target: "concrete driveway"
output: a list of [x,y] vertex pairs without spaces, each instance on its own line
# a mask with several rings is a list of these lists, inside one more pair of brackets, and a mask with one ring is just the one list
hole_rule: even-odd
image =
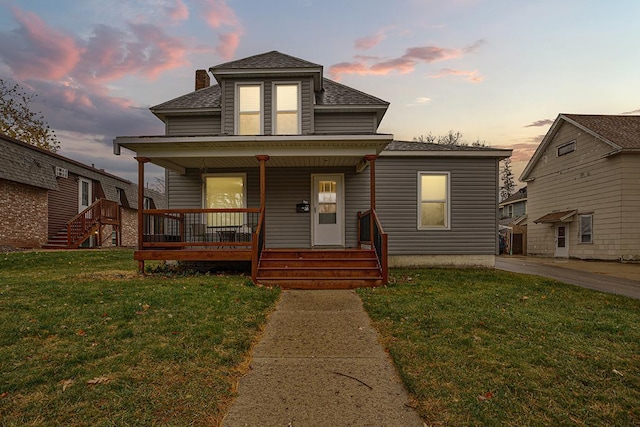
[[623,295],[640,300],[640,264],[636,263],[603,262],[548,258],[544,258],[520,256],[501,256],[496,258],[496,269],[520,273],[536,275],[551,278],[563,282],[599,291]]

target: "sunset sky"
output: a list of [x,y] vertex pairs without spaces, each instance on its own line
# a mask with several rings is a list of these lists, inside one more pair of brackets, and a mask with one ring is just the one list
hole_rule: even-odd
[[164,126],[147,108],[193,90],[195,69],[274,50],[323,65],[326,76],[392,103],[378,131],[406,140],[430,132],[436,135],[459,130],[466,141],[483,140],[493,147],[514,148],[513,160],[517,172],[522,169],[558,113],[640,114],[640,0],[279,0],[54,0],[0,0],[0,78],[12,80],[38,93],[40,109],[61,140],[61,154],[135,181],[136,163],[130,151],[114,157],[111,144],[114,136],[163,134]]

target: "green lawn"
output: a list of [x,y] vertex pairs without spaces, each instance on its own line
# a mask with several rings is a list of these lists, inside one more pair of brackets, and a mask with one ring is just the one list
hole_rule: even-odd
[[596,292],[537,277],[490,270],[424,269],[426,270],[393,270],[392,283],[389,287],[358,290],[365,306],[398,368],[420,414],[428,425],[505,425],[509,426],[540,425],[608,425],[625,426],[640,425],[640,301],[624,297]]
[[243,276],[203,275],[180,276],[159,274],[143,277],[136,274],[131,251],[30,252],[0,254],[0,426],[43,425],[216,425],[225,414],[249,350],[279,296],[279,291],[255,287]]

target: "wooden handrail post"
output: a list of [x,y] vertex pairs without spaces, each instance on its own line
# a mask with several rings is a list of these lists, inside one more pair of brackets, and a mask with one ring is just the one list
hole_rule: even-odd
[[374,215],[376,204],[375,195],[376,191],[375,186],[375,161],[378,156],[376,155],[366,155],[365,158],[369,163],[370,171],[370,209],[371,213],[370,222],[370,235],[371,247],[373,247],[374,241]]
[[[138,228],[138,250],[143,250],[144,234],[144,164],[150,161],[150,159],[145,157],[136,157],[138,164],[138,210],[137,214]],[[144,274],[144,260],[138,260],[138,266],[139,272]]]

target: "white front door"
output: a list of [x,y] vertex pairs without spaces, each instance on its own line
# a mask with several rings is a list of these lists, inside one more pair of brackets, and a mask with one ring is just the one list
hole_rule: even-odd
[[556,225],[555,246],[555,257],[568,258],[568,225]]
[[343,175],[337,174],[329,175],[312,175],[313,195],[312,194],[313,206],[313,222],[312,237],[314,246],[344,246],[344,180]]
[[78,196],[78,212],[82,212],[91,205],[92,193],[92,188],[91,181],[87,179],[80,177],[78,183],[79,187]]

